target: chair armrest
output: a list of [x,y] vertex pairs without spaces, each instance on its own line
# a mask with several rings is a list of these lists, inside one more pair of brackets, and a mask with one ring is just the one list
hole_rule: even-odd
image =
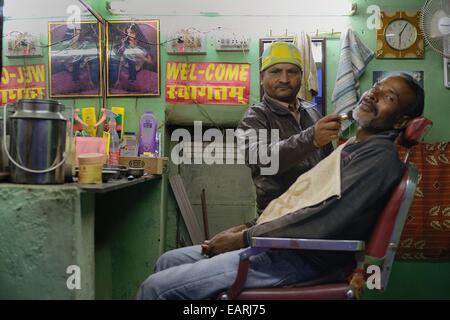
[[365,242],[357,240],[335,240],[313,239],[281,238],[253,237],[250,244],[250,247],[242,251],[239,255],[240,260],[239,262],[237,275],[235,280],[231,287],[226,292],[221,294],[219,298],[224,300],[233,299],[239,295],[245,284],[249,268],[249,258],[260,253],[273,248],[282,249],[324,250],[331,251],[345,251],[360,252],[365,250]]
[[250,244],[251,247],[262,248],[292,249],[311,250],[343,251],[353,251],[351,252],[364,251],[365,249],[365,242],[357,240],[335,240],[313,239],[284,238],[282,238],[253,237]]

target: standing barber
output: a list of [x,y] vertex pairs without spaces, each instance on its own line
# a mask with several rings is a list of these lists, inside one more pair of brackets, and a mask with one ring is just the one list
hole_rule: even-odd
[[[296,180],[299,176],[312,168],[332,152],[333,148],[331,141],[337,139],[340,126],[339,115],[331,114],[323,117],[310,102],[296,98],[301,86],[302,72],[302,61],[300,52],[293,44],[284,42],[275,42],[263,52],[260,78],[264,93],[262,101],[250,107],[244,115],[237,129],[237,137],[239,144],[245,146],[245,160],[250,169],[256,189],[256,202],[258,215],[265,209],[268,204],[286,191]],[[260,149],[266,147],[277,154],[278,166],[276,172],[268,175],[263,171],[273,164],[254,163],[254,159]],[[256,224],[255,220],[238,225],[221,232],[217,235],[229,232],[239,232]],[[279,141],[271,145],[270,130],[278,130]],[[261,139],[261,135],[251,138],[251,132],[260,132],[265,129],[267,133],[267,139]],[[210,240],[206,240],[203,244],[203,249],[207,251]]]
[[[296,97],[301,87],[302,71],[302,61],[300,52],[293,44],[282,42],[275,42],[262,54],[261,81],[264,91],[264,96],[261,102],[250,107],[237,127],[245,132],[252,129],[256,131],[266,129],[269,133],[273,130],[278,130],[280,140],[275,144],[278,149],[278,171],[271,175],[266,175],[261,171],[265,167],[260,163],[249,163],[249,148],[253,152],[263,144],[268,145],[273,150],[274,145],[269,138],[265,141],[257,140],[257,145],[252,146],[252,142],[245,141],[246,163],[251,169],[252,176],[256,189],[256,198],[258,213],[259,215],[271,201],[285,192],[296,180],[299,176],[312,168],[321,160],[331,153],[333,149],[331,141],[337,139],[340,126],[339,115],[329,115],[324,117],[316,110],[312,104]],[[249,137],[244,134],[237,138]]]

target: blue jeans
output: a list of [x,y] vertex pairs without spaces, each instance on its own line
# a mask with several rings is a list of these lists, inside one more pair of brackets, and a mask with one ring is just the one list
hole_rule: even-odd
[[[202,248],[198,245],[168,251],[158,259],[155,269],[155,273],[148,277],[141,285],[137,294],[137,299],[166,299],[170,300],[181,299],[191,299],[196,300],[214,298],[219,293],[230,287],[236,278],[239,260],[239,254],[243,249],[229,252],[208,258],[200,254]],[[250,258],[250,267],[244,288],[255,288],[284,286],[309,280],[319,275],[318,271],[314,270],[309,264],[305,262],[299,254],[288,250],[277,250],[264,252]]]

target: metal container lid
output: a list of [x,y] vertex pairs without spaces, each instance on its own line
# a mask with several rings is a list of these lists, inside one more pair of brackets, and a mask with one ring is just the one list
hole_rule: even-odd
[[9,118],[14,119],[21,119],[26,118],[54,120],[60,120],[64,121],[66,120],[61,112],[64,111],[65,107],[63,104],[55,100],[31,99],[22,99],[17,101],[15,105],[15,113]]
[[[6,108],[7,108],[6,113],[7,111],[7,119],[14,113],[14,109],[13,109],[12,105],[7,105]],[[4,112],[3,108],[6,106],[1,107],[0,105],[0,119],[3,119]]]

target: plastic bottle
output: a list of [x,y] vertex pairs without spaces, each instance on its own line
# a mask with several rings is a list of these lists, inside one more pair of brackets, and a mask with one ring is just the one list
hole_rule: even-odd
[[111,117],[111,118],[108,124],[109,129],[108,131],[110,135],[110,145],[109,152],[108,165],[111,166],[115,166],[119,165],[120,143],[119,135],[118,134],[116,130],[116,122],[115,117]]
[[160,147],[160,133],[157,132],[156,134],[155,149],[155,156],[158,157],[159,157]]
[[156,146],[156,138],[157,122],[152,111],[146,111],[142,116],[140,120],[139,133],[139,143],[138,141],[139,146],[138,153],[139,151],[139,156],[145,153],[149,153],[155,154]]

